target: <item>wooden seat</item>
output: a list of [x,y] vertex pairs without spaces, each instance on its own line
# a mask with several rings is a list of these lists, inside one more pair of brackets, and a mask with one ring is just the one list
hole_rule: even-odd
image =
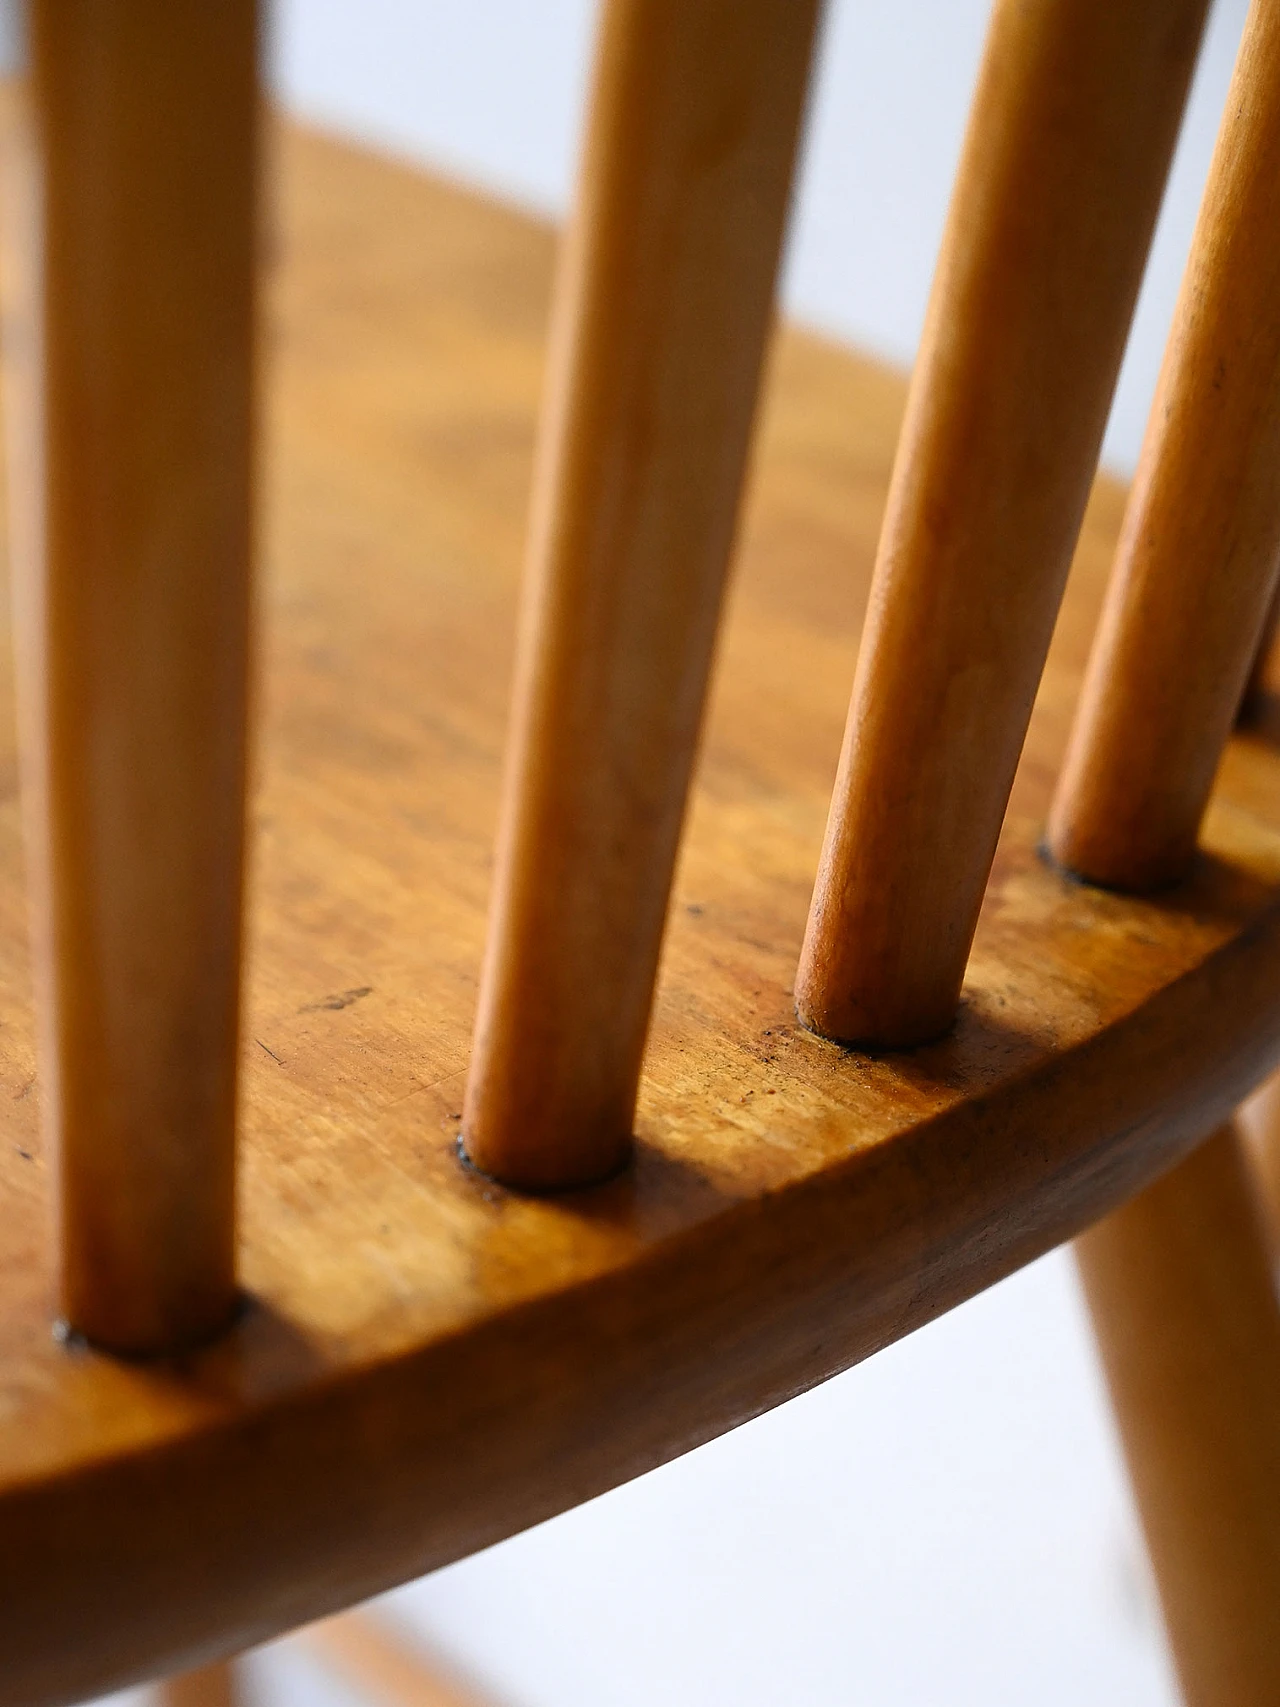
[[161,1360],[123,1360],[49,1333],[56,1307],[40,1132],[13,733],[5,695],[0,863],[0,1079],[10,1104],[0,1177],[0,1702],[59,1703],[229,1654],[457,1558],[642,1472],[849,1366],[1091,1224],[1189,1152],[1280,1060],[1280,751],[1258,730],[1236,732],[1224,758],[1193,873],[1173,890],[1136,897],[1082,884],[1045,860],[1040,846],[1125,502],[1117,482],[1095,482],[980,917],[955,1030],[911,1050],[851,1051],[796,1021],[795,981],[905,394],[899,375],[791,328],[777,335],[710,714],[671,906],[629,1168],[603,1183],[556,1195],[508,1190],[458,1154],[484,936],[554,238],[541,223],[348,146],[288,127],[270,140],[277,187],[268,249],[261,648],[242,1076],[241,1313],[207,1345]]

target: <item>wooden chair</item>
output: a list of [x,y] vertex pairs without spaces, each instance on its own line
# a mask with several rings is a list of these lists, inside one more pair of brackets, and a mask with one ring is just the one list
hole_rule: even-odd
[[[510,718],[507,689],[552,236],[535,223],[337,144],[260,124],[254,0],[30,0],[28,83],[4,106],[6,396],[23,806],[35,941],[31,996],[15,787],[0,821],[0,1065],[11,1108],[0,1163],[0,1704],[43,1707],[215,1661],[482,1547],[682,1452],[866,1356],[1068,1237],[1078,1246],[1188,1702],[1233,1707],[1280,1701],[1280,1326],[1265,1234],[1231,1113],[1280,1060],[1280,758],[1264,728],[1231,731],[1280,558],[1280,4],[1254,0],[1139,474],[1128,500],[1094,466],[1203,20],[1204,0],[998,0],[913,382],[788,330],[777,339],[746,517],[738,522],[815,21],[816,0],[608,0],[576,211],[556,286]],[[247,775],[253,828],[242,1021],[241,902]],[[832,781],[867,585],[870,600],[834,795]],[[1114,550],[1115,566],[1073,731],[1072,710]],[[264,149],[283,188],[263,224]],[[715,689],[689,800],[717,633]]]

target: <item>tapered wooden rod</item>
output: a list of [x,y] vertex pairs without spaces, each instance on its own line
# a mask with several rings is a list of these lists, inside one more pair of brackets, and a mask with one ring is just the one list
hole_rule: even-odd
[[33,0],[28,14],[43,264],[11,352],[16,410],[12,464],[24,782],[34,900],[44,1121],[56,1160],[62,1310],[71,1327],[105,1348],[143,1354],[179,1347],[217,1330],[233,1310],[233,1162],[246,730],[257,89],[255,0],[176,6],[169,0]]
[[1090,483],[1204,19],[1204,0],[1038,0],[998,0],[993,16],[896,459],[843,751],[797,983],[800,1018],[827,1037],[882,1046],[908,1045],[942,1033],[952,1022],[978,913]]
[[575,216],[560,277],[532,513],[526,587],[490,930],[464,1124],[464,1145],[476,1165],[511,1184],[550,1189],[602,1178],[626,1158],[667,901],[703,704],[756,402],[815,24],[816,0],[608,0],[603,21]]
[[1256,0],[1249,14],[1117,555],[1117,560],[1050,823],[1049,847],[1060,864],[1094,881],[1136,891],[1180,878],[1191,861],[1216,767],[1257,650],[1280,563],[1280,82],[1280,6]]
[[1076,1241],[1076,1252],[1141,1514],[1187,1707],[1273,1707],[1280,1697],[1280,1318],[1260,1209],[1234,1127],[1226,1127],[1153,1186]]
[[239,1686],[238,1668],[235,1662],[222,1662],[169,1678],[156,1691],[158,1707],[241,1707],[243,1692]]

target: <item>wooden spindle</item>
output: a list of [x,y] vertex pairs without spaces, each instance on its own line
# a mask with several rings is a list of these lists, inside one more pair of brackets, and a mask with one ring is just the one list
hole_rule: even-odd
[[491,924],[464,1122],[465,1149],[479,1167],[515,1186],[550,1189],[603,1178],[626,1158],[672,872],[701,716],[756,403],[815,23],[816,0],[611,0],[604,12],[578,198],[554,308],[550,372],[533,501],[527,576]]
[[841,763],[797,983],[797,1008],[804,1022],[828,1037],[880,1046],[908,1045],[940,1034],[952,1023],[974,928],[1099,450],[1109,404],[1202,28],[1204,0],[1059,0],[1056,4],[998,0],[993,17],[894,469]]
[[1280,10],[1269,0],[1254,0],[1247,22],[1118,551],[1117,560],[1050,823],[1049,847],[1061,865],[1095,882],[1135,891],[1152,888],[1183,876],[1191,860],[1219,757],[1242,697],[1280,566],[1280,138]]
[[15,379],[14,529],[24,781],[34,904],[44,1119],[56,1158],[62,1310],[69,1325],[106,1349],[145,1354],[189,1344],[225,1324],[233,1307],[233,1161],[246,737],[257,89],[255,0],[177,6],[169,0],[31,0],[29,27],[42,257],[31,313],[9,348]]
[[1076,1252],[1141,1514],[1187,1707],[1272,1707],[1280,1698],[1280,1340],[1280,1315],[1261,1215],[1235,1129],[1229,1125],[1157,1183],[1076,1241]]

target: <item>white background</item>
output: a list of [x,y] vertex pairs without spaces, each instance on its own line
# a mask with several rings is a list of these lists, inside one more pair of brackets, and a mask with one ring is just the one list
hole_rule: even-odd
[[[515,1707],[1064,1707],[1170,1707],[1175,1698],[1069,1258],[1059,1252],[828,1386],[648,1477],[391,1597],[390,1607]],[[786,308],[809,323],[906,364],[913,353],[986,17],[980,0],[837,0],[828,20],[785,278]],[[595,8],[586,0],[279,0],[272,53],[276,85],[292,110],[555,215],[566,208]],[[1105,446],[1112,466],[1133,466],[1244,11],[1243,0],[1220,0],[1211,26]],[[252,1661],[260,1698],[307,1707],[352,1700],[287,1644]]]

